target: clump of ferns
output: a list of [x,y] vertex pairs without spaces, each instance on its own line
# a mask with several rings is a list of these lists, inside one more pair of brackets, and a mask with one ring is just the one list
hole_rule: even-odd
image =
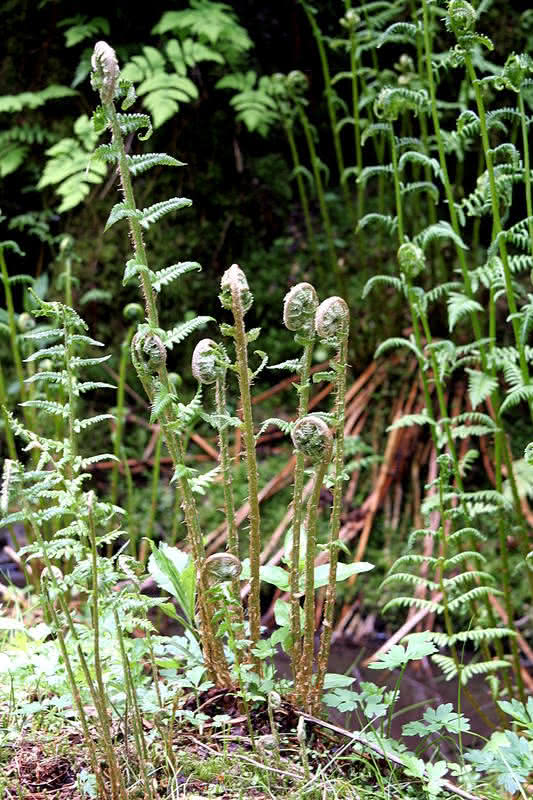
[[[97,155],[118,167],[125,200],[113,206],[106,228],[127,218],[134,254],[125,267],[124,281],[137,278],[144,298],[146,321],[139,325],[132,341],[132,360],[152,407],[152,420],[160,424],[174,467],[173,481],[177,484],[182,500],[186,528],[199,583],[198,602],[200,632],[209,677],[218,685],[230,685],[230,674],[221,641],[216,636],[213,628],[211,603],[204,575],[205,549],[199,523],[192,482],[195,473],[185,464],[185,440],[192,421],[200,413],[201,389],[189,404],[182,403],[169,379],[166,353],[193,331],[205,324],[210,318],[198,317],[167,332],[160,328],[157,301],[158,293],[168,284],[191,270],[200,268],[198,262],[180,262],[155,272],[150,269],[143,234],[166,214],[191,205],[190,199],[177,197],[154,204],[143,210],[136,208],[132,180],[135,176],[159,165],[179,166],[183,163],[165,154],[151,153],[129,156],[125,148],[125,136],[140,130],[147,131],[141,139],[147,138],[152,130],[149,116],[133,113],[123,113],[136,99],[132,83],[121,80],[115,52],[103,41],[95,46],[92,62],[93,69],[92,78],[94,88],[99,92],[101,103],[94,116],[95,125],[100,131],[109,130],[112,136],[111,143],[98,148]],[[259,609],[259,585],[254,581],[254,591],[250,600],[251,608]],[[252,637],[259,637],[258,614],[254,613]],[[122,111],[117,111],[117,102],[121,102]]]
[[[462,651],[465,645],[491,645],[499,640],[516,637],[516,632],[507,627],[488,627],[478,615],[474,617],[471,610],[471,602],[504,594],[495,584],[495,578],[482,568],[487,558],[477,549],[472,549],[472,543],[483,543],[487,537],[471,523],[473,514],[493,513],[498,500],[494,494],[487,498],[483,492],[469,493],[459,491],[450,484],[453,473],[453,461],[447,453],[437,457],[439,475],[427,488],[434,493],[428,495],[422,511],[429,518],[433,513],[439,516],[439,526],[431,526],[413,531],[408,540],[408,550],[413,551],[419,542],[429,537],[439,546],[438,556],[410,552],[397,559],[382,584],[383,588],[407,585],[418,591],[418,596],[396,596],[387,603],[384,610],[400,607],[423,609],[443,619],[443,631],[434,631],[431,636],[438,645],[449,649],[450,655],[438,654],[431,656],[448,680],[457,677],[464,686],[476,675],[496,676],[500,670],[507,670],[511,665],[509,660],[496,657],[479,661],[474,659],[468,664],[462,663]],[[423,567],[434,577],[425,577],[409,570]],[[426,594],[432,594],[434,598],[428,599]]]
[[[35,463],[26,466],[20,459],[6,461],[2,491],[3,524],[24,523],[30,543],[19,552],[33,567],[32,573],[63,658],[69,685],[89,749],[91,764],[103,797],[108,797],[99,763],[102,752],[109,768],[112,798],[126,798],[124,781],[111,738],[108,714],[110,709],[109,695],[103,681],[103,662],[110,657],[100,651],[106,636],[100,633],[100,619],[111,614],[123,621],[116,631],[120,640],[134,609],[127,597],[111,590],[119,581],[130,577],[130,569],[123,569],[116,558],[106,558],[100,555],[100,549],[110,547],[125,535],[118,521],[124,512],[117,506],[97,500],[93,492],[87,492],[84,487],[90,476],[86,468],[102,460],[114,459],[110,453],[84,457],[79,453],[79,438],[84,431],[109,418],[109,413],[80,419],[77,400],[89,390],[114,388],[100,381],[85,381],[80,378],[81,370],[101,364],[107,357],[84,357],[82,349],[100,344],[86,335],[87,326],[74,310],[60,302],[46,302],[35,297],[35,315],[48,318],[50,326],[31,331],[26,336],[45,345],[28,357],[40,363],[48,362],[48,370],[36,372],[30,379],[47,388],[48,398],[25,401],[26,406],[46,415],[59,416],[65,422],[63,439],[50,438],[28,429],[11,413],[7,412],[12,430],[25,444],[24,452],[35,454]],[[69,601],[74,594],[88,597],[93,622],[88,627],[74,614]],[[99,739],[95,743],[85,712],[88,698],[96,709]],[[145,604],[140,604],[134,625],[143,624]],[[46,526],[52,521],[54,525],[52,538]],[[8,514],[10,502],[19,509]],[[56,393],[63,401],[48,399]],[[39,565],[44,568],[38,581]],[[83,675],[84,686],[78,679]]]

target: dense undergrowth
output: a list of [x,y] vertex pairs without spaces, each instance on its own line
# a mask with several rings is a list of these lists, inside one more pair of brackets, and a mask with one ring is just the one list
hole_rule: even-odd
[[[232,7],[209,0],[192,0],[186,9],[164,12],[142,46],[120,41],[117,51],[99,37],[113,34],[106,16],[63,19],[67,50],[83,44],[71,88],[56,83],[0,98],[0,110],[15,122],[0,138],[0,169],[10,191],[22,177],[42,205],[36,210],[9,196],[0,261],[4,300],[0,378],[4,467],[0,500],[10,574],[23,587],[1,586],[0,797],[181,797],[529,797],[533,769],[531,488],[533,480],[531,351],[533,248],[532,175],[529,150],[533,64],[528,52],[509,52],[505,26],[496,26],[499,4],[372,2],[357,7],[339,2],[337,19],[301,0],[296,6],[316,63],[312,82],[297,62],[265,75],[251,59],[252,40]],[[211,138],[197,125],[212,103],[231,132],[234,184],[221,158],[186,167],[176,140],[199,131],[199,150]],[[329,668],[332,642],[378,632],[389,636],[364,665],[388,675],[379,685]],[[402,680],[420,670],[455,683],[455,703],[417,703],[419,718],[402,725]],[[98,104],[85,95],[81,117],[46,125],[50,101],[71,101],[90,79]],[[242,142],[264,141],[243,164]],[[329,713],[341,713],[349,731],[327,721]],[[524,13],[520,32],[526,39],[532,14]],[[287,158],[266,149],[269,141],[283,148]],[[20,248],[39,254],[36,268]]]

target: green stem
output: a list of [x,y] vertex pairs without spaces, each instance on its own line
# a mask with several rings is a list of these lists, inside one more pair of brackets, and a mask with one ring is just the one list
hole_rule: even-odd
[[521,128],[524,162],[524,171],[525,191],[526,205],[528,220],[528,226],[531,252],[533,256],[533,209],[530,162],[529,145],[529,141],[527,127],[527,116],[525,111],[524,102],[522,91],[518,93],[518,99],[520,115]]
[[296,180],[302,208],[307,235],[313,259],[317,268],[321,265],[317,247],[315,234],[313,228],[308,197],[303,177],[301,173],[301,164],[292,127],[289,121],[284,123],[284,127],[288,142],[294,167]]
[[307,541],[306,558],[304,609],[304,632],[301,665],[298,683],[298,693],[309,708],[311,713],[313,702],[313,688],[312,684],[314,649],[315,619],[315,582],[314,577],[317,537],[318,506],[323,482],[331,456],[331,441],[326,447],[323,458],[316,467],[313,489],[307,505],[306,528]]
[[333,620],[336,598],[336,578],[338,559],[338,545],[344,483],[344,433],[347,355],[349,330],[347,324],[340,337],[340,344],[336,358],[336,393],[334,414],[335,418],[335,442],[336,440],[333,503],[329,527],[329,551],[330,563],[322,632],[317,662],[318,666],[315,688],[314,714],[319,710],[323,687],[328,665],[333,627]]
[[[296,452],[295,457],[294,483],[292,505],[293,510],[292,529],[290,584],[291,619],[291,633],[293,642],[292,657],[292,670],[295,683],[301,658],[301,639],[299,585],[300,569],[300,551],[301,529],[303,514],[303,497],[305,462],[304,453]],[[314,345],[314,335],[305,345],[302,358],[300,376],[298,418],[302,418],[307,414],[310,394],[310,374]]]
[[[249,608],[250,632],[252,647],[256,647],[260,638],[260,553],[261,549],[260,526],[260,513],[258,495],[258,473],[250,389],[250,373],[247,356],[247,338],[244,320],[244,313],[238,284],[234,281],[231,285],[232,307],[235,325],[234,331],[239,387],[242,405],[244,437],[249,495],[250,515],[250,591]],[[259,674],[262,675],[262,664],[258,658],[254,657],[254,665]]]
[[337,260],[333,230],[329,213],[327,206],[318,159],[313,139],[311,128],[306,114],[301,106],[298,106],[299,117],[303,128],[306,141],[309,151],[312,168],[320,211],[326,235],[329,259],[332,271],[335,276],[340,293],[343,294],[343,283]]
[[331,82],[331,78],[327,54],[322,34],[314,16],[307,3],[302,1],[303,6],[313,32],[318,49],[324,82],[326,99],[331,130],[332,134],[337,165],[344,201],[349,211],[353,214],[351,199],[344,176],[344,162],[340,137],[337,126],[337,121],[334,100],[334,91]]

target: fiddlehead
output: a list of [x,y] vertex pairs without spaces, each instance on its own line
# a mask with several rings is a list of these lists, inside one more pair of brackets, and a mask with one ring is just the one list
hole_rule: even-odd
[[[299,283],[288,292],[284,299],[283,319],[286,327],[297,334],[295,338],[305,344],[298,371],[300,376],[298,417],[302,418],[307,414],[309,397],[310,372],[314,343],[314,327],[315,315],[318,304],[318,298],[314,287],[308,283]],[[291,630],[293,643],[292,666],[294,676],[296,676],[301,655],[300,605],[298,597],[298,591],[300,563],[300,536],[303,514],[304,453],[297,451],[294,475],[294,485],[292,505],[293,510],[290,583],[291,589]]]

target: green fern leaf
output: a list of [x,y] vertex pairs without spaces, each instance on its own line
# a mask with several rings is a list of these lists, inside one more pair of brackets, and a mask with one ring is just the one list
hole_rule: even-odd
[[154,290],[159,292],[163,286],[165,286],[187,273],[194,270],[201,271],[201,265],[197,262],[186,261],[188,262],[180,262],[157,271],[154,275],[152,283]]
[[393,423],[387,428],[387,432],[400,428],[409,427],[416,425],[421,426],[427,424],[431,426],[435,425],[434,421],[425,413],[412,414],[404,415]]
[[205,495],[207,490],[216,480],[219,477],[221,469],[220,465],[217,466],[205,473],[194,477],[191,481],[191,489],[194,494]]
[[508,393],[500,408],[501,413],[503,413],[510,408],[512,408],[522,402],[530,402],[533,398],[533,385],[530,384],[525,386],[521,386]]
[[377,358],[390,349],[401,347],[406,347],[415,355],[418,360],[424,361],[423,355],[413,340],[400,337],[392,337],[381,343],[376,350],[374,358]]
[[401,607],[423,609],[431,613],[435,613],[442,614],[445,608],[439,603],[426,599],[415,597],[395,597],[384,606],[383,613],[392,608]]
[[185,163],[163,153],[147,153],[147,154],[127,156],[127,160],[130,172],[134,177],[147,171],[156,166],[185,166]]
[[443,673],[447,681],[454,679],[458,673],[456,665],[452,657],[439,654],[433,654],[431,657],[433,662],[436,663]]
[[215,319],[209,316],[198,316],[193,319],[183,323],[177,326],[173,329],[165,334],[164,344],[169,350],[176,344],[180,343],[189,335]]
[[94,425],[106,420],[115,420],[115,417],[111,414],[102,414],[100,415],[96,415],[92,417],[81,420],[75,420],[74,425],[74,431],[78,433]]
[[148,228],[155,223],[165,215],[181,208],[192,206],[192,201],[187,198],[180,198],[176,197],[165,201],[159,202],[143,210],[139,218],[143,227]]
[[477,311],[484,312],[483,306],[478,302],[458,292],[452,292],[448,298],[448,312],[449,330],[452,331],[458,321],[460,321],[464,316],[469,315]]
[[121,202],[114,205],[107,220],[104,230],[106,231],[117,222],[126,218],[134,218],[138,220],[142,220],[142,210],[128,208],[125,202]]
[[143,141],[149,138],[152,133],[152,124],[149,116],[139,113],[132,113],[126,114],[118,113],[117,118],[123,135],[126,136],[139,130],[146,129],[146,133],[141,136],[139,134],[139,139]]
[[448,603],[449,612],[453,613],[471,602],[482,598],[486,598],[490,595],[495,596],[502,596],[503,592],[492,587],[482,586],[476,586]]
[[402,291],[403,285],[401,280],[397,277],[385,275],[376,275],[369,279],[365,284],[362,295],[363,299],[365,299],[375,286],[385,285],[390,286],[397,290],[398,292]]
[[51,401],[43,400],[30,400],[20,403],[21,407],[35,408],[47,414],[51,415],[60,416],[64,418],[68,418],[69,408],[68,404],[63,404]]

